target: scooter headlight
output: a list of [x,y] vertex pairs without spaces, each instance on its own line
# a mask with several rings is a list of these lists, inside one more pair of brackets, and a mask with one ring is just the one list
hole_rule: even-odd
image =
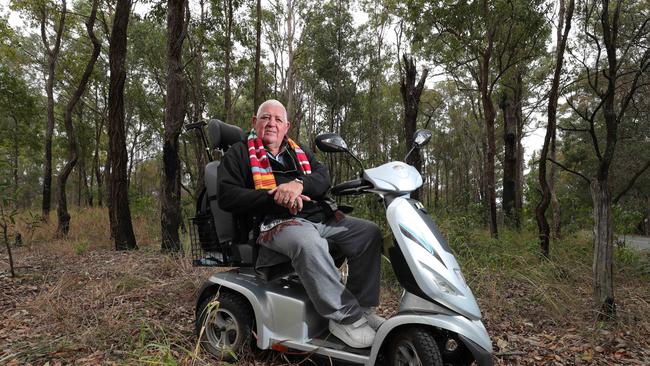
[[462,296],[462,293],[458,291],[455,287],[431,268],[422,262],[421,264],[431,273],[433,281],[440,290],[444,293],[451,295],[458,296]]
[[453,270],[457,276],[461,281],[461,283],[465,285],[467,287],[469,287],[460,269],[457,268]]

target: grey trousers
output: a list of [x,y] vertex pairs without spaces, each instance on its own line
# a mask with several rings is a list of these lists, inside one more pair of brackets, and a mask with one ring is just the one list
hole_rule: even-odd
[[[362,313],[360,307],[373,307],[379,304],[380,259],[382,244],[382,235],[378,225],[366,220],[346,216],[338,221],[333,218],[323,223],[315,223],[297,217],[294,225],[285,226],[266,241],[259,243],[289,257],[293,266],[316,309],[320,315],[340,323],[349,324],[361,319]],[[345,286],[341,281],[340,273],[329,253],[330,244],[348,259],[348,278]]]

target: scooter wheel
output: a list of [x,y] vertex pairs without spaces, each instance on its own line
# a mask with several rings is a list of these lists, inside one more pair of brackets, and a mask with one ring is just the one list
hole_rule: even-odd
[[432,334],[424,328],[418,327],[411,327],[400,330],[397,334],[391,338],[389,349],[389,354],[390,366],[442,366],[443,362],[436,342]]
[[229,292],[220,292],[213,296],[209,297],[200,304],[197,315],[196,332],[200,343],[203,349],[220,360],[227,361],[237,361],[244,352],[250,347],[253,321],[253,314],[249,302],[240,295]]

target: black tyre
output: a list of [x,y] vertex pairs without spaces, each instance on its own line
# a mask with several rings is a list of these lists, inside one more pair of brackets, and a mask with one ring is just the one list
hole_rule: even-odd
[[401,330],[391,338],[388,350],[389,366],[443,366],[442,359],[436,341],[431,333],[424,328],[418,327],[410,327]]
[[220,360],[229,361],[235,361],[250,348],[253,322],[253,312],[247,300],[240,295],[229,292],[221,292],[204,300],[200,305],[198,309],[196,324],[196,333],[202,348]]

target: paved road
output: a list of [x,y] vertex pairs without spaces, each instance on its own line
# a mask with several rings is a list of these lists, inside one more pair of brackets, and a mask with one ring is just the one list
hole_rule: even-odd
[[625,241],[626,245],[630,247],[630,248],[634,248],[638,249],[642,251],[650,251],[650,237],[649,237],[627,235],[625,236],[619,236],[619,241]]

